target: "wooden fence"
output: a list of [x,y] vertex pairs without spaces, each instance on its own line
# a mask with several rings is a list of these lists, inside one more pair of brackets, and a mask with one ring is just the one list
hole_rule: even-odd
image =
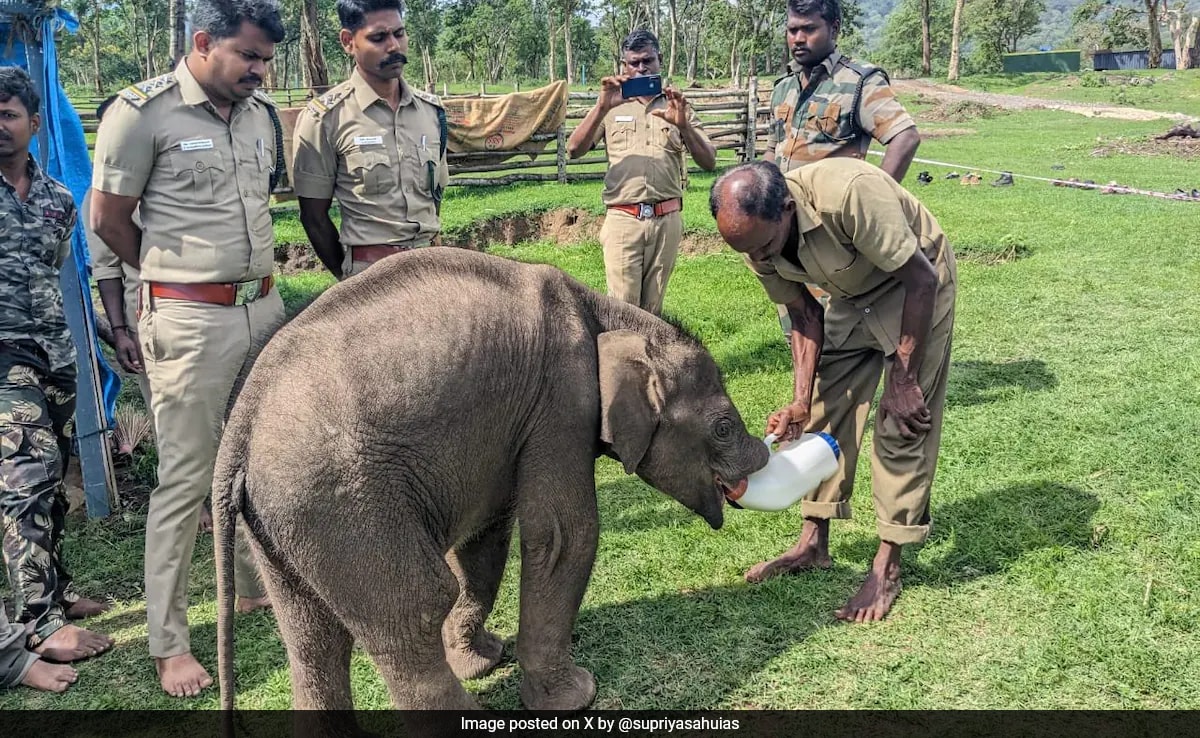
[[[530,140],[545,143],[545,148],[536,153],[506,150],[480,152],[448,153],[451,186],[495,186],[521,182],[549,182],[564,183],[603,179],[607,160],[602,143],[578,159],[568,158],[566,143],[571,133],[595,103],[598,94],[594,92],[569,92],[566,119],[556,132],[536,135]],[[712,90],[684,90],[685,96],[692,105],[701,121],[700,125],[719,153],[730,150],[739,162],[760,157],[765,151],[765,136],[768,129],[770,88],[760,89],[755,78],[750,78],[747,87]],[[298,107],[307,103],[311,93],[306,89],[276,89],[268,91],[282,107]],[[85,132],[92,133],[96,130],[95,108],[103,98],[85,98],[71,101],[80,113]],[[89,135],[89,151],[94,146]],[[447,98],[478,96],[456,95]]]

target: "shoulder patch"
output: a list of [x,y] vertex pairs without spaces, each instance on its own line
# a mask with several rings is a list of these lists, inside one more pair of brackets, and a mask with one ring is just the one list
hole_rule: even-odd
[[261,102],[270,107],[277,107],[276,102],[272,99],[268,93],[260,88],[254,91],[254,97]]
[[880,74],[890,83],[888,76],[882,68],[873,65],[863,64],[853,61],[844,56],[839,61],[840,65],[845,67],[856,73],[864,79],[875,74]]
[[175,86],[177,81],[173,71],[165,74],[124,88],[119,94],[124,99],[135,107],[140,107],[150,100]]
[[439,108],[443,107],[439,97],[434,94],[425,92],[414,87],[409,86],[413,96]]
[[332,109],[336,107],[349,97],[353,89],[351,83],[348,81],[336,86],[320,96],[312,98],[306,107],[307,111],[319,119]]

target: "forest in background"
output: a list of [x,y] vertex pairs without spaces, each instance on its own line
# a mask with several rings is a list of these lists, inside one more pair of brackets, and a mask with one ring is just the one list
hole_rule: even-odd
[[[683,85],[742,84],[750,74],[770,77],[780,73],[787,60],[783,31],[786,3],[782,0],[408,0],[406,14],[410,39],[409,79],[439,91],[442,86],[536,84],[554,78],[585,85],[615,71],[620,40],[635,28],[649,28],[661,38],[665,74]],[[1169,5],[1170,0],[845,0],[842,50],[885,66],[894,75],[956,76],[999,71],[1003,53],[1047,48],[1113,49],[1148,48],[1194,43],[1200,24],[1200,0]],[[62,37],[60,51],[62,82],[75,94],[102,94],[170,70],[175,60],[186,51],[186,0],[68,0],[63,4],[81,20],[79,33]],[[280,0],[288,36],[277,48],[267,87],[322,88],[346,78],[350,65],[337,40],[336,0]]]

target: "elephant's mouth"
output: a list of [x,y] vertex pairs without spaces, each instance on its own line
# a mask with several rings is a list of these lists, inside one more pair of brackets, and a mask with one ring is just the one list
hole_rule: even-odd
[[730,503],[733,507],[738,508],[736,501],[744,495],[748,487],[748,479],[744,478],[732,486],[727,483],[718,475],[714,475],[715,482],[718,490],[726,501]]

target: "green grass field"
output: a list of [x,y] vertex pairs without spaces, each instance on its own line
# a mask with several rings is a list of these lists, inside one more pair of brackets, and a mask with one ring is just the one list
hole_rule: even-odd
[[[876,544],[866,456],[860,470],[853,519],[834,525],[833,570],[748,587],[740,577],[749,566],[790,546],[801,524],[798,509],[774,514],[730,510],[720,532],[604,459],[596,465],[603,533],[595,572],[575,630],[574,657],[597,675],[600,708],[1199,708],[1200,699],[1200,448],[1196,443],[1200,405],[1200,308],[1194,228],[1200,205],[1131,196],[1110,196],[1022,181],[1012,188],[964,187],[941,179],[942,168],[914,165],[907,182],[937,216],[960,254],[960,288],[953,364],[938,479],[933,494],[934,536],[905,553],[905,590],[888,621],[868,626],[839,625],[831,614],[856,589]],[[73,518],[66,552],[82,591],[116,598],[115,611],[88,624],[118,638],[115,651],[79,666],[80,682],[62,697],[21,690],[0,693],[0,708],[214,708],[217,690],[183,703],[160,693],[147,651],[141,583],[143,517],[135,510],[120,519],[88,523]],[[1045,176],[1070,176],[1168,190],[1200,186],[1196,163],[1176,157],[1092,156],[1097,141],[1159,133],[1162,123],[1130,123],[1031,110],[964,123],[922,126],[972,128],[977,133],[928,140],[919,157]],[[681,258],[665,306],[700,334],[725,371],[730,392],[752,430],[759,431],[768,412],[790,399],[790,361],[769,302],[738,258],[727,252]],[[237,661],[239,707],[279,709],[291,705],[286,657],[270,615],[239,618]],[[451,191],[444,208],[448,230],[462,229],[480,218],[568,206],[598,210],[598,183]],[[191,592],[194,649],[203,663],[215,669],[215,610],[210,537],[196,547]],[[556,264],[595,288],[604,286],[600,248],[591,239],[571,247],[545,242],[492,249],[499,256]],[[510,660],[493,675],[468,685],[486,707],[517,709],[520,668]],[[357,652],[352,672],[359,707],[386,708],[389,697],[368,658]],[[490,626],[511,643],[517,624],[515,553]],[[685,222],[690,231],[713,232],[705,200],[712,176],[697,176],[686,201]],[[332,282],[328,276],[291,276],[281,283],[288,304],[300,305]],[[930,168],[935,183],[918,189],[914,174]],[[280,240],[300,230],[281,215]]]
[[969,89],[1029,96],[1057,100],[1127,106],[1166,112],[1177,112],[1200,118],[1200,74],[1195,70],[1159,70],[1128,71],[1084,71],[1077,73],[1036,73],[1005,75],[984,75],[964,78],[956,84]]

